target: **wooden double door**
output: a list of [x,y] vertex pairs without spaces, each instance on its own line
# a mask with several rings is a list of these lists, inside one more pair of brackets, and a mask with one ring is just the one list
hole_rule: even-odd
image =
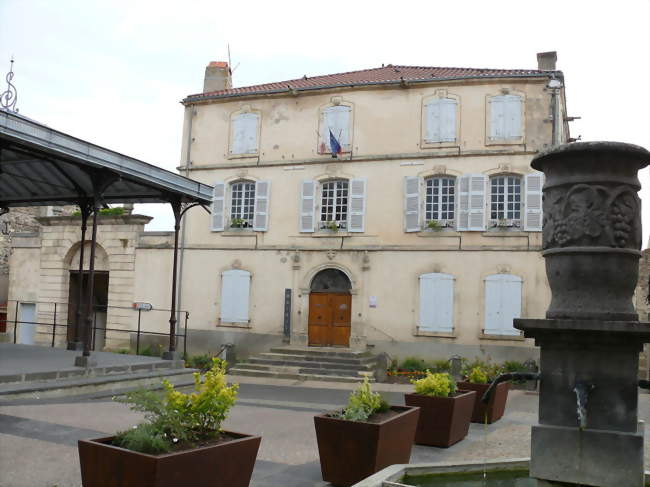
[[334,346],[349,347],[349,343],[351,327],[351,294],[347,293],[333,293],[319,292],[310,294],[309,301],[308,334],[310,346]]

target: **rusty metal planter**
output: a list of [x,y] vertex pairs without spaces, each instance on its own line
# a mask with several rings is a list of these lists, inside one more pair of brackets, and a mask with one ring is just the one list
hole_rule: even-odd
[[474,390],[477,394],[471,421],[472,423],[485,423],[487,414],[487,422],[492,423],[500,419],[504,415],[510,384],[509,382],[503,382],[497,385],[491,398],[487,405],[480,401],[490,384],[477,384],[466,382],[458,382],[457,387],[463,390]]
[[390,465],[409,462],[419,415],[419,407],[391,406],[391,410],[398,414],[378,423],[350,421],[331,417],[325,414],[315,416],[314,420],[317,439],[323,480],[327,481],[336,486],[349,486],[365,478]]
[[405,394],[405,402],[407,406],[415,406],[420,407],[420,412],[415,439],[415,443],[426,445],[446,448],[462,440],[468,433],[477,393],[473,391],[467,391],[459,390],[456,395],[449,397],[437,397],[418,394]]
[[140,453],[111,445],[113,436],[89,440],[79,440],[78,445],[83,487],[173,487],[247,487],[250,481],[260,443],[262,437],[224,431],[233,440],[188,450],[158,455]]

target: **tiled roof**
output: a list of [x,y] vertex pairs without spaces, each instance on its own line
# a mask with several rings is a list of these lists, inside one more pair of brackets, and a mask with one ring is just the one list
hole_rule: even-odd
[[226,89],[212,92],[190,95],[183,101],[199,101],[203,99],[232,97],[237,96],[286,92],[292,90],[302,91],[342,86],[349,86],[398,83],[404,81],[408,82],[429,81],[440,79],[512,77],[547,76],[560,72],[525,69],[495,69],[455,68],[389,65],[383,67],[342,73],[310,77],[306,76],[296,79],[250,86]]

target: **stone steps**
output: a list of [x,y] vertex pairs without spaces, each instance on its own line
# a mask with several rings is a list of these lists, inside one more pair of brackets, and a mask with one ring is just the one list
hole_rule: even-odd
[[246,362],[239,363],[230,369],[231,374],[262,377],[284,378],[299,380],[314,380],[352,382],[361,382],[366,375],[373,382],[377,359],[367,351],[354,351],[340,348],[318,347],[302,347],[288,346],[271,348],[270,352],[262,353],[252,357]]

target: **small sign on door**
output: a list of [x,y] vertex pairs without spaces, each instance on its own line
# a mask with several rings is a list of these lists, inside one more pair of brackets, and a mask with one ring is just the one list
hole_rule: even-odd
[[369,299],[369,307],[372,308],[377,308],[377,297],[375,296],[370,296]]

